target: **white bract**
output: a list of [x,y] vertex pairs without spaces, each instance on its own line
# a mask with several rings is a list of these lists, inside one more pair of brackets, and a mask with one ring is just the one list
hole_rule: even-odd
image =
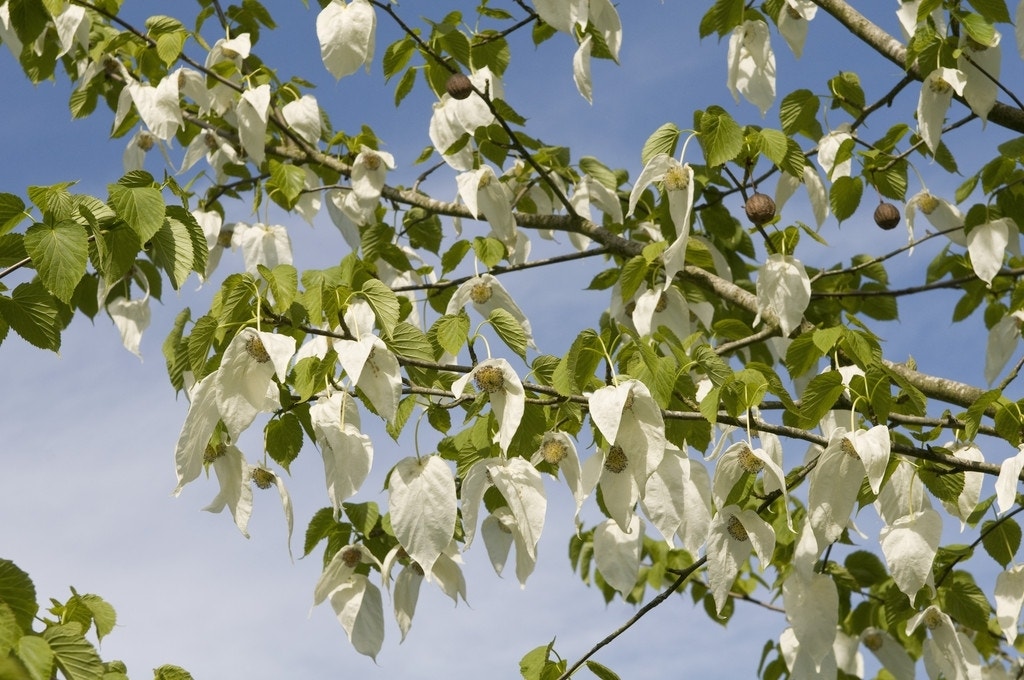
[[947,201],[930,193],[925,189],[910,198],[906,204],[906,213],[908,232],[908,242],[913,243],[916,217],[919,210],[925,216],[931,225],[942,232],[948,232],[958,229],[962,229],[964,225],[963,217],[958,208]]
[[289,362],[295,351],[295,339],[289,336],[259,331],[253,328],[246,328],[236,334],[225,351],[215,381],[218,407],[223,421],[232,440],[236,440],[241,431],[249,426],[257,413],[271,411],[280,408],[278,389],[273,381],[275,377],[283,383],[286,379]]
[[674,543],[674,537],[678,536],[685,550],[696,555],[706,541],[711,522],[712,498],[710,477],[700,461],[688,458],[684,452],[668,443],[660,464],[647,480],[642,502],[645,514],[668,543]]
[[1004,513],[1013,508],[1016,503],[1016,499],[1019,477],[1024,465],[1024,445],[1019,445],[1017,454],[1003,460],[1000,464],[1000,471],[996,483],[996,504],[999,512]]
[[501,309],[512,315],[520,325],[527,339],[528,346],[536,349],[533,339],[531,326],[525,315],[496,277],[486,273],[467,280],[458,287],[449,301],[445,314],[450,315],[456,314],[470,303],[482,317],[487,318],[494,309]]
[[1015,351],[1021,336],[1021,325],[1024,320],[1024,310],[1017,310],[1003,317],[990,329],[987,342],[986,349],[985,379],[990,385],[1001,372]]
[[574,81],[579,92],[588,102],[592,102],[592,88],[590,74],[590,58],[592,46],[592,38],[586,31],[590,26],[601,36],[612,58],[618,61],[622,38],[622,25],[618,14],[611,0],[534,0],[533,4],[542,20],[553,28],[576,38],[580,42],[573,59]]
[[627,380],[618,385],[601,388],[589,396],[588,403],[592,422],[609,445],[583,464],[584,487],[588,492],[599,485],[609,514],[624,532],[628,530],[635,505],[642,497],[647,485],[647,479],[660,464],[666,447],[665,432],[661,411],[645,385],[637,380]]
[[141,359],[140,345],[142,333],[148,328],[151,320],[151,313],[149,303],[149,297],[148,292],[144,297],[130,300],[122,296],[118,297],[107,303],[106,309],[118,330],[124,347]]
[[368,73],[370,65],[374,62],[376,15],[372,5],[366,0],[354,0],[350,3],[340,0],[333,0],[317,15],[316,28],[322,61],[329,72],[337,79],[353,74],[364,65]]
[[820,175],[814,166],[808,163],[804,165],[801,176],[797,177],[784,171],[780,173],[780,177],[776,187],[775,201],[777,211],[781,211],[786,202],[791,198],[799,186],[804,185],[810,202],[815,219],[815,224],[819,228],[823,225],[830,211],[829,204],[829,195]]
[[455,480],[447,463],[437,455],[422,457],[407,457],[398,462],[389,475],[389,496],[388,505],[395,536],[411,558],[417,562],[429,578],[439,558],[451,542],[455,530],[457,511]]
[[1004,217],[974,226],[966,233],[967,247],[970,254],[972,267],[979,279],[991,285],[992,280],[1002,267],[1008,246],[1019,252],[1019,233],[1016,223],[1010,218]]
[[929,508],[906,515],[881,529],[880,540],[881,548],[896,585],[912,600],[916,597],[917,593],[932,577],[932,564],[941,539],[942,519],[938,512]]
[[241,249],[246,271],[254,275],[258,274],[258,264],[271,269],[281,264],[292,264],[292,245],[285,226],[259,223],[251,224],[235,223],[231,241],[232,249]]
[[833,181],[841,177],[850,176],[852,171],[852,160],[849,153],[845,154],[846,157],[841,160],[837,158],[841,148],[845,143],[854,139],[849,129],[849,125],[844,123],[821,138],[818,143],[818,149],[817,160],[829,179]]
[[239,140],[244,151],[258,164],[262,163],[265,157],[265,139],[269,117],[271,98],[271,93],[269,84],[264,84],[254,88],[245,90],[237,103],[236,112],[238,122]]
[[961,36],[960,47],[961,53],[957,61],[958,69],[966,76],[962,94],[971,108],[983,121],[987,121],[988,115],[995,104],[999,93],[999,83],[1001,64],[1000,33],[993,29],[994,36],[990,44],[984,45],[977,43],[964,32]]
[[218,480],[220,489],[214,500],[203,510],[216,513],[228,508],[238,528],[245,537],[249,537],[247,527],[253,510],[253,495],[250,468],[241,451],[234,445],[217,444],[207,446],[203,462],[213,468]]
[[773,253],[766,260],[760,270],[756,285],[759,312],[754,322],[755,327],[764,316],[770,319],[777,319],[778,325],[784,337],[789,336],[791,332],[799,326],[803,318],[803,314],[810,301],[810,280],[802,263],[792,256]]
[[558,431],[549,431],[544,434],[539,447],[530,460],[531,464],[538,465],[543,462],[553,466],[561,473],[576,503],[577,517],[587,493],[583,487],[581,465],[575,444],[572,438],[564,432]]
[[920,135],[933,154],[937,151],[946,114],[952,100],[953,94],[963,95],[966,77],[961,70],[940,67],[927,75],[922,86],[917,111],[918,127]]
[[627,216],[632,215],[641,196],[646,188],[653,183],[662,182],[669,204],[669,211],[676,230],[676,238],[663,254],[665,266],[666,284],[671,282],[677,272],[681,271],[685,264],[686,246],[690,230],[691,213],[694,199],[694,171],[688,163],[684,164],[663,152],[654,156],[645,165],[631,191]]
[[613,520],[608,519],[594,527],[593,545],[595,565],[607,584],[625,596],[636,586],[640,563],[640,554],[644,536],[643,525],[639,517],[634,514],[631,518],[629,526],[624,530]]
[[[487,103],[475,92],[466,98],[458,101],[445,92],[439,103],[434,104],[433,111],[429,125],[429,136],[435,148],[442,157],[452,168],[462,171],[472,170],[474,166],[473,151],[469,144],[452,153],[446,153],[464,134],[472,135],[479,127],[491,124],[495,119]],[[500,79],[485,67],[468,76],[476,90],[486,94],[491,99],[500,99],[504,96]]]
[[752,509],[742,510],[733,504],[720,509],[711,521],[707,544],[708,580],[717,611],[721,611],[728,599],[730,590],[739,571],[740,565],[748,559],[752,553],[756,553],[762,571],[768,567],[775,545],[775,534],[771,527]]
[[803,47],[808,33],[809,23],[815,16],[818,6],[810,0],[787,0],[782,5],[776,20],[779,31],[797,58],[802,56]]
[[346,393],[337,392],[327,397],[321,397],[310,408],[310,419],[317,443],[320,447],[323,460],[328,496],[333,506],[335,519],[339,518],[343,502],[355,494],[365,481],[371,469],[373,458],[373,448],[370,437],[361,432],[358,411],[354,402]]
[[510,364],[503,358],[483,360],[469,372],[454,382],[451,389],[456,399],[461,397],[469,381],[473,380],[478,390],[487,394],[492,410],[498,422],[498,432],[495,438],[503,453],[507,453],[509,445],[518,428],[525,409],[525,394],[522,383]]
[[1018,565],[1001,572],[997,575],[994,593],[997,624],[1006,637],[1009,644],[1013,644],[1018,635],[1018,624],[1024,604],[1024,565]]
[[504,183],[499,180],[491,167],[486,165],[474,170],[459,174],[456,178],[460,196],[471,214],[478,219],[482,216],[488,221],[498,239],[507,245],[515,246],[516,240],[516,224],[512,209],[512,195]]
[[765,22],[760,20],[747,20],[734,29],[730,37],[728,49],[728,68],[727,85],[738,103],[741,95],[758,108],[763,117],[774,101],[776,70],[775,57],[771,48],[769,28]]
[[295,100],[289,102],[282,107],[281,112],[287,124],[304,140],[310,144],[316,145],[321,135],[321,110],[314,96],[307,94]]

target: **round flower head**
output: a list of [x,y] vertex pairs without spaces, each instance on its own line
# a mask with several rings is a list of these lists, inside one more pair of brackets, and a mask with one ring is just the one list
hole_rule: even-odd
[[487,393],[492,409],[499,424],[497,440],[502,451],[507,453],[509,444],[519,426],[525,409],[525,394],[521,381],[505,359],[486,359],[453,383],[452,392],[457,399],[462,396],[469,381],[472,380],[479,390]]

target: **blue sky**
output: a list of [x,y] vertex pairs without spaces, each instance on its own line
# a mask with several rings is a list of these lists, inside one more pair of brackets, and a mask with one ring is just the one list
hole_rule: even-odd
[[[138,679],[163,662],[179,664],[199,678],[328,678],[351,672],[367,678],[516,677],[519,656],[557,636],[556,649],[572,661],[633,613],[633,607],[604,601],[571,573],[565,554],[571,526],[570,500],[563,487],[549,486],[551,502],[537,570],[523,591],[513,577],[496,578],[480,545],[465,554],[470,604],[457,606],[426,584],[412,629],[403,646],[391,621],[378,665],[354,652],[326,605],[308,614],[320,565],[319,552],[292,564],[285,549],[284,522],[276,494],[257,496],[250,541],[241,537],[228,516],[198,512],[216,493],[215,483],[199,481],[174,498],[173,448],[188,405],[169,387],[159,347],[176,313],[187,304],[200,311],[213,286],[197,291],[194,277],[178,295],[168,289],[142,342],[143,362],[123,349],[110,319],[76,319],[65,336],[60,356],[38,351],[11,334],[0,352],[5,389],[5,472],[0,503],[0,552],[31,573],[41,597],[66,598],[68,585],[106,597],[118,610],[120,627],[102,644],[104,658],[122,658]],[[621,67],[595,61],[592,107],[572,87],[571,57],[576,45],[562,35],[536,49],[528,41],[516,43],[505,83],[506,98],[529,120],[528,134],[571,147],[574,159],[588,154],[638,175],[640,146],[652,131],[667,120],[688,128],[692,110],[718,102],[745,124],[762,122],[753,106],[734,103],[725,87],[725,44],[711,39],[696,44],[698,14],[690,3],[631,0],[619,9],[625,26]],[[23,195],[26,186],[78,179],[80,191],[104,196],[106,184],[119,178],[124,140],[108,140],[109,114],[71,123],[64,84],[30,86],[5,50],[0,56],[2,141],[7,161],[0,170],[0,190]],[[321,85],[314,93],[339,130],[369,122],[399,162],[393,181],[410,183],[422,169],[410,163],[429,142],[426,131],[433,97],[422,84],[397,112],[378,66],[335,83],[320,64],[314,28],[315,12],[294,3],[267,3],[282,28],[255,48],[283,76],[302,75]],[[695,676],[752,675],[764,643],[786,627],[781,615],[741,604],[728,629],[719,628],[684,596],[657,609],[596,658],[628,677],[677,677],[681,663]],[[517,274],[503,279],[531,319],[542,351],[561,354],[579,329],[596,324],[608,292],[582,291],[599,265],[592,262],[554,271]],[[949,324],[948,295],[934,294],[925,306],[903,306],[904,322],[887,326],[897,344],[891,359],[912,351],[923,369],[978,381],[983,363],[983,335]],[[843,65],[831,60],[834,41],[846,34],[821,15],[813,22],[804,59],[796,63],[775,34],[780,95],[801,85],[818,89]],[[300,218],[271,215],[289,227],[299,269],[331,264],[344,253],[344,243],[324,215],[311,229]],[[327,502],[318,453],[308,445],[287,482],[295,504],[297,553],[307,519]],[[822,232],[838,248],[889,251],[905,241],[905,231],[878,232],[865,209],[839,230],[832,219]],[[356,500],[387,500],[377,492],[387,466],[413,451],[410,437],[396,444],[378,431],[375,436],[377,472]],[[863,70],[862,78],[895,76],[898,68],[857,46],[842,55]],[[377,57],[399,34],[382,13],[378,16]],[[936,251],[934,243],[915,254],[907,279],[919,281],[925,264]],[[439,172],[431,184],[442,199],[455,197],[451,176]],[[449,3],[408,3],[399,8],[409,18]],[[251,461],[260,454],[258,435],[242,442]],[[916,105],[916,95],[904,94],[897,102],[903,112]],[[805,447],[788,443],[787,456],[799,461]],[[228,219],[256,221],[241,205]],[[977,348],[949,361],[950,346]],[[230,254],[221,265],[220,275],[241,262]],[[884,25],[895,32],[895,16],[887,11]],[[135,16],[149,8],[127,3]],[[771,110],[763,124],[778,127]]]

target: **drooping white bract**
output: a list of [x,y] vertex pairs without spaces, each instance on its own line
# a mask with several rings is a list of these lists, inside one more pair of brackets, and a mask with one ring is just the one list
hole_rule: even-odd
[[663,288],[647,288],[645,284],[642,291],[636,298],[631,320],[636,331],[642,337],[649,336],[660,327],[665,326],[678,338],[683,340],[690,335],[690,311],[686,300],[681,291],[674,285],[669,285]]
[[573,59],[574,80],[581,95],[590,103],[592,92],[590,73],[590,56],[593,40],[586,30],[591,26],[600,34],[613,60],[618,61],[622,38],[622,26],[618,13],[610,0],[534,0],[534,5],[542,20],[555,29],[579,40],[579,46]]
[[313,601],[313,606],[319,605],[336,589],[345,584],[362,564],[374,565],[381,569],[382,565],[367,547],[361,544],[353,544],[344,547],[337,551],[325,567],[314,588]]
[[811,163],[804,164],[800,178],[784,171],[780,173],[780,177],[776,187],[775,200],[777,211],[781,211],[783,207],[799,186],[803,185],[807,193],[815,219],[815,224],[819,228],[823,225],[829,214],[829,196],[821,177],[816,168]]
[[809,23],[815,16],[818,6],[809,0],[787,0],[782,5],[776,20],[779,31],[797,58],[801,58],[803,48],[809,28]]
[[209,512],[219,513],[226,507],[230,512],[238,528],[245,537],[249,537],[247,528],[253,509],[253,495],[250,468],[241,451],[232,444],[220,444],[216,446],[208,445],[203,461],[213,467],[219,483],[219,492],[208,506],[202,509]]
[[1005,217],[974,226],[966,234],[967,245],[971,258],[972,267],[978,278],[991,285],[992,280],[1002,267],[1008,246],[1019,252],[1019,231],[1015,222],[1011,218]]
[[712,498],[710,478],[701,461],[691,459],[682,451],[670,444],[666,448],[661,462],[648,479],[641,503],[646,515],[668,543],[674,544],[674,536],[678,536],[685,550],[691,554],[697,554],[706,541],[711,521]]
[[592,103],[593,90],[592,86],[591,67],[592,37],[588,34],[583,39],[573,57],[573,76],[574,82],[579,92],[588,103]]
[[818,142],[817,160],[829,179],[833,181],[841,177],[850,176],[852,171],[852,160],[848,155],[845,159],[837,161],[837,157],[841,148],[846,141],[854,139],[849,124],[843,123],[834,130],[823,136]]
[[691,214],[694,197],[694,171],[688,163],[684,164],[664,153],[653,156],[645,165],[631,191],[627,216],[632,215],[639,200],[645,189],[654,182],[662,182],[668,198],[670,215],[676,230],[676,238],[663,254],[666,273],[666,282],[670,283],[677,272],[682,270],[685,264],[686,246],[690,230]]
[[721,611],[728,599],[730,590],[739,571],[741,563],[746,561],[752,553],[756,553],[762,571],[769,565],[775,546],[775,534],[771,527],[752,509],[741,510],[737,505],[730,505],[720,509],[712,519],[709,529],[706,553],[708,564],[708,579],[717,611]]
[[231,440],[236,442],[240,433],[249,426],[258,413],[272,411],[280,408],[278,388],[273,380],[275,376],[283,383],[286,377],[290,360],[294,354],[296,345],[294,338],[279,334],[264,332],[248,326],[238,332],[225,350],[220,366],[214,375],[214,385],[218,410]]
[[[458,100],[445,93],[439,102],[434,104],[433,111],[429,125],[429,136],[435,148],[442,157],[452,168],[462,171],[472,170],[474,166],[474,156],[472,148],[468,145],[451,154],[445,152],[464,134],[472,135],[479,127],[491,124],[494,120],[494,115],[484,100],[474,92],[467,98]],[[477,91],[487,94],[490,99],[500,99],[504,96],[500,79],[491,72],[489,68],[485,67],[467,76]]]
[[531,555],[526,543],[511,511],[506,507],[499,507],[481,522],[480,532],[493,568],[499,577],[503,572],[513,542],[516,547],[516,576],[522,587],[536,566],[536,554]]
[[595,566],[604,578],[605,582],[624,596],[635,588],[639,571],[641,550],[644,534],[643,524],[638,516],[633,514],[625,531],[612,519],[605,520],[594,528],[593,545]]
[[140,346],[142,333],[148,328],[151,318],[151,314],[148,291],[144,297],[130,300],[122,296],[118,297],[107,303],[106,309],[118,330],[124,347],[141,359]]
[[996,483],[996,503],[999,513],[1004,513],[1008,511],[1015,505],[1019,478],[1020,473],[1024,467],[1024,444],[1018,446],[1018,454],[1004,459],[1000,465],[1000,471]]
[[829,649],[827,654],[820,664],[816,664],[809,653],[803,648],[792,627],[788,627],[779,635],[779,650],[789,672],[789,679],[794,680],[817,680],[821,678],[827,678],[836,677],[838,672],[837,659],[833,649]]
[[405,564],[394,580],[394,588],[391,587],[391,573],[395,565],[403,563],[400,559],[403,553],[401,546],[396,546],[385,556],[382,569],[382,582],[391,595],[393,611],[401,633],[401,640],[404,640],[410,628],[414,616],[420,590],[424,577],[422,570],[405,558]]
[[946,15],[942,8],[936,8],[919,22],[919,7],[921,0],[904,0],[896,12],[905,40],[913,37],[919,24],[929,21],[933,23],[935,32],[940,35],[945,35],[947,31]]
[[760,321],[763,314],[777,318],[779,327],[784,337],[788,337],[793,330],[799,326],[810,300],[810,280],[802,263],[792,256],[774,253],[769,255],[760,269],[756,284],[756,288],[759,312],[754,322],[755,327]]
[[333,0],[317,15],[316,28],[322,60],[328,70],[337,80],[355,72],[364,65],[368,73],[373,61],[375,46],[376,15],[372,5],[366,0],[353,0],[349,4],[342,0]]
[[591,456],[583,465],[584,487],[588,492],[599,485],[610,517],[615,520],[624,532],[629,528],[634,507],[646,489],[648,479],[661,463],[666,446],[665,429],[661,411],[645,384],[633,379],[599,389],[589,396],[588,403],[591,420],[609,445],[597,455]]
[[478,219],[482,216],[487,220],[499,240],[509,246],[514,246],[516,242],[516,224],[512,209],[512,196],[505,184],[499,180],[491,167],[485,165],[475,170],[464,172],[456,176],[459,194],[471,214]]
[[272,269],[280,264],[292,264],[292,247],[286,228],[280,225],[272,225],[257,223],[251,225],[239,222],[235,224],[231,240],[232,249],[241,249],[246,271],[256,276],[260,264]]
[[713,492],[716,505],[725,505],[735,486],[748,475],[756,475],[764,471],[763,481],[765,492],[785,491],[785,475],[781,468],[782,458],[782,448],[778,437],[765,432],[762,436],[763,447],[754,448],[746,441],[740,441],[728,447],[717,460],[713,481]]
[[931,502],[916,467],[907,459],[896,457],[896,467],[880,491],[873,505],[880,519],[886,524],[892,524],[905,515],[919,512],[931,507]]
[[782,591],[787,620],[799,645],[799,653],[808,656],[815,669],[819,671],[827,656],[832,653],[839,622],[839,597],[835,582],[830,575],[797,569],[790,573],[783,583]]
[[[623,223],[623,215],[620,201],[617,193],[589,175],[584,175],[575,185],[570,201],[573,208],[577,214],[586,219],[593,221],[592,205],[597,207],[614,223],[619,224]],[[574,231],[569,233],[570,240],[578,250],[583,251],[588,247],[591,239]]]
[[531,326],[525,315],[496,277],[485,273],[465,281],[459,286],[449,301],[446,311],[447,316],[456,314],[470,303],[486,319],[494,309],[503,309],[513,316],[519,323],[527,339],[528,346],[536,349],[533,339]]
[[869,627],[862,631],[860,638],[861,643],[871,651],[885,669],[889,671],[896,680],[915,680],[914,663],[902,644],[885,631],[874,627]]
[[730,37],[728,49],[728,69],[727,84],[734,97],[735,101],[739,102],[740,94],[759,109],[763,117],[774,101],[776,70],[775,58],[770,43],[770,35],[768,25],[762,20],[747,20],[734,29]]
[[151,133],[145,130],[139,129],[129,140],[122,157],[123,168],[126,173],[136,170],[140,170],[144,168],[145,158],[148,152],[155,146],[160,145],[166,156],[166,152],[162,147],[162,143]]
[[178,171],[179,174],[186,172],[201,158],[205,158],[210,167],[215,171],[218,183],[226,181],[224,167],[229,164],[236,164],[240,162],[240,157],[233,146],[211,130],[204,130],[195,136],[187,147],[180,167]]
[[994,593],[996,616],[997,623],[1007,640],[1008,644],[1013,645],[1015,640],[1018,636],[1018,624],[1024,604],[1024,565],[1016,565],[997,574]]
[[238,120],[239,139],[243,149],[252,159],[257,164],[261,164],[265,156],[265,141],[271,98],[270,84],[263,84],[254,88],[246,89],[242,94],[236,106],[236,113]]
[[952,100],[953,94],[963,95],[966,77],[961,70],[940,67],[928,74],[922,85],[917,111],[918,127],[920,135],[934,155],[938,148],[946,113]]
[[354,340],[338,339],[334,343],[339,362],[351,381],[364,393],[379,415],[389,422],[393,421],[397,413],[402,387],[400,365],[396,356],[373,331],[375,315],[366,300],[358,300],[350,304],[344,316],[347,328],[358,338]]
[[[961,521],[961,532],[966,528],[967,520],[975,510],[978,504],[985,474],[980,472],[964,471],[964,486],[955,503],[943,501],[943,505],[951,515],[959,517]],[[965,443],[950,442],[943,447],[951,450],[954,457],[964,460],[976,462],[983,462],[984,458],[980,449],[973,442]]]
[[521,381],[509,363],[502,358],[484,360],[452,384],[452,392],[455,398],[460,398],[464,392],[468,382],[472,379],[478,390],[487,393],[492,410],[498,422],[498,432],[495,438],[503,453],[507,453],[509,445],[518,428],[525,410],[525,393]]
[[958,69],[963,72],[966,80],[962,94],[971,108],[983,121],[987,121],[988,115],[995,104],[999,93],[999,80],[1001,68],[1001,34],[994,29],[992,43],[985,45],[977,43],[965,32],[961,35],[959,56],[957,62]]
[[539,448],[530,459],[531,464],[536,465],[545,462],[557,468],[561,473],[576,503],[576,514],[578,515],[587,492],[583,487],[581,465],[579,457],[573,439],[563,431],[547,431],[542,438]]
[[437,455],[421,457],[407,457],[398,462],[389,475],[389,496],[388,505],[395,536],[413,560],[417,562],[429,578],[435,564],[451,542],[455,529],[457,514],[456,488],[453,474],[447,463]]
[[375,659],[382,646],[384,634],[383,603],[380,591],[365,575],[356,573],[332,592],[329,597],[333,609],[355,651]]
[[173,495],[179,495],[184,485],[196,479],[202,471],[206,448],[220,419],[215,387],[216,373],[211,373],[195,384],[187,392],[190,404],[176,444],[175,459],[177,482]]
[[352,189],[350,193],[363,211],[373,211],[378,204],[388,171],[396,168],[394,156],[387,152],[379,151],[363,146],[353,162],[350,179]]
[[63,11],[53,17],[54,25],[57,33],[60,49],[56,55],[57,60],[71,51],[76,44],[88,50],[91,20],[84,7],[68,4]]
[[142,83],[136,80],[119,61],[121,74],[126,84],[119,97],[115,119],[115,128],[125,118],[133,102],[141,119],[151,133],[160,140],[167,141],[171,139],[180,127],[184,125],[179,98],[178,79],[172,76],[166,76],[155,86]]
[[[241,33],[233,38],[227,37],[217,40],[208,54],[204,64],[207,69],[214,69],[221,75],[221,79],[216,80],[207,88],[204,76],[202,80],[202,87],[207,90],[205,105],[219,115],[223,115],[234,107],[238,98],[237,88],[242,88],[242,62],[250,55],[252,44],[249,33]],[[231,62],[233,69],[224,68],[223,62]]]
[[1001,372],[1015,351],[1021,336],[1021,325],[1024,320],[1024,310],[1017,310],[1001,318],[989,331],[986,349],[985,379],[988,384],[992,383]]
[[932,579],[932,565],[941,538],[942,522],[941,515],[933,509],[927,508],[916,512],[908,514],[885,526],[880,532],[880,545],[890,571],[897,586],[913,601],[920,589]]
[[922,190],[910,198],[906,204],[906,213],[909,243],[913,243],[916,216],[919,209],[933,226],[941,232],[964,228],[964,219],[959,209],[945,200],[930,193],[926,190]]
[[[908,635],[913,633],[923,622],[928,631],[929,639],[925,641],[925,661],[926,667],[932,664],[938,664],[944,667],[946,678],[962,678],[966,680],[981,680],[980,668],[976,667],[977,652],[966,638],[959,635],[949,615],[942,611],[934,604],[910,618],[906,630]],[[929,669],[930,678],[939,676]]]
[[321,397],[310,408],[310,421],[323,458],[328,495],[334,509],[334,518],[338,519],[343,502],[355,494],[365,481],[371,469],[373,458],[372,440],[360,430],[359,414],[356,405],[346,393],[336,392],[327,397]]
[[291,539],[294,523],[292,503],[288,492],[280,475],[268,469],[262,465],[258,465],[249,468],[248,477],[257,488],[263,490],[268,489],[272,486],[276,486],[285,516],[287,527],[287,541],[289,556],[292,557],[291,544]]
[[818,457],[818,461],[810,477],[807,508],[808,521],[813,530],[818,553],[839,538],[849,522],[865,472],[863,461],[845,429],[838,426],[831,434],[828,444]]
[[305,94],[298,99],[289,102],[282,107],[281,113],[289,127],[308,143],[314,145],[320,140],[322,124],[320,108],[315,97],[309,94]]

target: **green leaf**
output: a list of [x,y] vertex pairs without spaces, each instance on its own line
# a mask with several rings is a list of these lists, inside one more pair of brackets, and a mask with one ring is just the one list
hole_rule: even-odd
[[976,631],[985,632],[988,627],[988,620],[992,610],[983,592],[977,585],[971,575],[964,571],[954,571],[938,589],[938,603],[942,611],[950,615],[955,621]]
[[17,644],[16,655],[28,671],[30,677],[34,680],[48,680],[53,676],[54,652],[44,638],[36,635],[25,635],[19,639]]
[[431,362],[435,359],[432,347],[428,338],[418,327],[404,321],[398,323],[393,330],[390,338],[385,338],[386,345],[397,355],[410,359]]
[[1022,531],[1018,523],[1011,518],[1004,518],[997,520],[987,520],[983,523],[981,532],[983,547],[990,556],[1005,569],[1013,560],[1020,546],[1022,537]]
[[79,626],[75,624],[68,624],[49,628],[42,634],[55,654],[57,665],[68,680],[102,680],[104,672],[104,665],[94,648],[82,635],[79,631]]
[[622,266],[619,280],[622,299],[627,301],[631,300],[641,284],[644,280],[650,267],[646,258],[640,255],[631,258]]
[[588,156],[580,157],[579,166],[582,171],[596,180],[607,188],[613,191],[617,189],[619,182],[614,172],[594,157]]
[[678,127],[672,123],[665,123],[656,130],[645,142],[641,152],[641,164],[645,165],[655,156],[659,154],[675,155],[676,147],[681,133]]
[[588,669],[592,672],[601,680],[620,680],[620,676],[605,666],[589,659],[586,663]]
[[527,347],[527,338],[522,326],[510,312],[500,308],[496,308],[488,315],[488,321],[494,329],[499,338],[516,354],[525,359]]
[[540,646],[532,650],[523,656],[519,662],[520,672],[524,680],[541,680],[543,671],[549,661],[550,655],[553,649],[554,639],[549,644]]
[[306,174],[302,167],[295,165],[282,163],[270,158],[268,162],[270,177],[266,183],[267,195],[276,203],[287,210],[293,209],[306,186]]
[[273,298],[273,310],[279,314],[283,314],[289,309],[297,294],[298,288],[298,276],[296,268],[288,263],[275,266],[272,270],[262,265],[258,265],[258,271],[267,282],[269,291]]
[[988,21],[994,23],[1012,23],[1011,17],[1004,0],[968,0],[969,4]]
[[961,24],[971,39],[983,46],[992,46],[995,40],[996,31],[993,25],[981,15],[972,13],[968,13],[959,15]]
[[441,348],[448,354],[455,356],[460,352],[468,337],[470,325],[469,317],[463,311],[457,314],[441,316],[433,325],[431,330]]
[[179,220],[164,219],[160,228],[150,236],[150,240],[154,262],[166,271],[175,290],[179,289],[186,280],[193,268],[194,254],[191,235],[187,227]]
[[22,219],[28,216],[24,202],[20,197],[13,194],[5,193],[0,193],[0,236],[12,230]]
[[192,675],[180,667],[172,665],[163,665],[154,669],[154,680],[194,680]]
[[714,167],[721,165],[737,156],[742,149],[743,143],[742,129],[722,107],[714,106],[699,114],[699,139],[709,166]]
[[290,472],[289,466],[298,455],[302,447],[304,439],[303,430],[299,419],[294,413],[286,412],[279,417],[269,420],[265,429],[265,449],[272,459],[283,467],[286,472]]
[[837,219],[841,222],[851,217],[859,206],[863,192],[863,182],[860,177],[844,176],[838,178],[832,183],[829,193],[830,206]]
[[88,236],[84,227],[71,220],[63,220],[53,224],[37,223],[27,229],[24,238],[24,245],[36,268],[43,283],[52,294],[65,303],[69,302],[78,283],[85,274],[88,260]]
[[821,126],[817,119],[817,115],[820,108],[820,100],[811,90],[799,89],[785,96],[780,104],[779,117],[783,132],[788,135],[801,133],[815,141],[819,140],[823,135]]
[[805,389],[801,399],[800,418],[801,422],[807,425],[818,423],[828,410],[833,408],[837,400],[845,388],[842,382],[842,377],[838,371],[828,371],[812,378]]
[[6,559],[0,559],[0,602],[5,603],[13,614],[18,626],[25,632],[31,631],[33,620],[38,610],[38,605],[36,601],[36,591],[30,576],[11,561]]
[[397,72],[406,66],[412,56],[415,52],[415,42],[411,37],[406,36],[389,45],[385,51],[382,62],[383,73],[386,81],[391,79]]
[[118,182],[108,186],[109,196],[109,203],[114,209],[118,216],[122,219],[138,234],[140,241],[144,243],[150,239],[160,230],[164,223],[165,213],[165,202],[159,189],[152,186],[127,186]]
[[400,307],[396,295],[389,287],[379,280],[370,278],[364,283],[361,289],[361,293],[374,311],[382,332],[389,337],[400,319]]
[[42,349],[48,349],[56,352],[60,347],[60,333],[63,327],[59,317],[58,301],[46,290],[41,282],[35,281],[18,285],[12,292],[11,298],[0,295],[0,320],[4,321],[20,336],[32,345]]
[[597,367],[604,357],[600,338],[594,330],[586,329],[578,335],[571,346],[569,351],[559,362],[552,375],[552,385],[561,395],[568,396],[580,393],[589,383]]
[[486,267],[491,268],[497,265],[505,255],[506,249],[504,244],[500,241],[494,238],[485,238],[477,237],[473,239],[472,246],[477,257]]
[[846,569],[862,587],[867,588],[885,581],[889,577],[885,566],[877,555],[867,551],[859,550],[850,553],[844,561],[844,565]]
[[941,467],[931,464],[925,464],[918,472],[920,478],[928,490],[938,499],[945,502],[955,504],[963,490],[965,480],[963,471],[955,470],[951,468]]

